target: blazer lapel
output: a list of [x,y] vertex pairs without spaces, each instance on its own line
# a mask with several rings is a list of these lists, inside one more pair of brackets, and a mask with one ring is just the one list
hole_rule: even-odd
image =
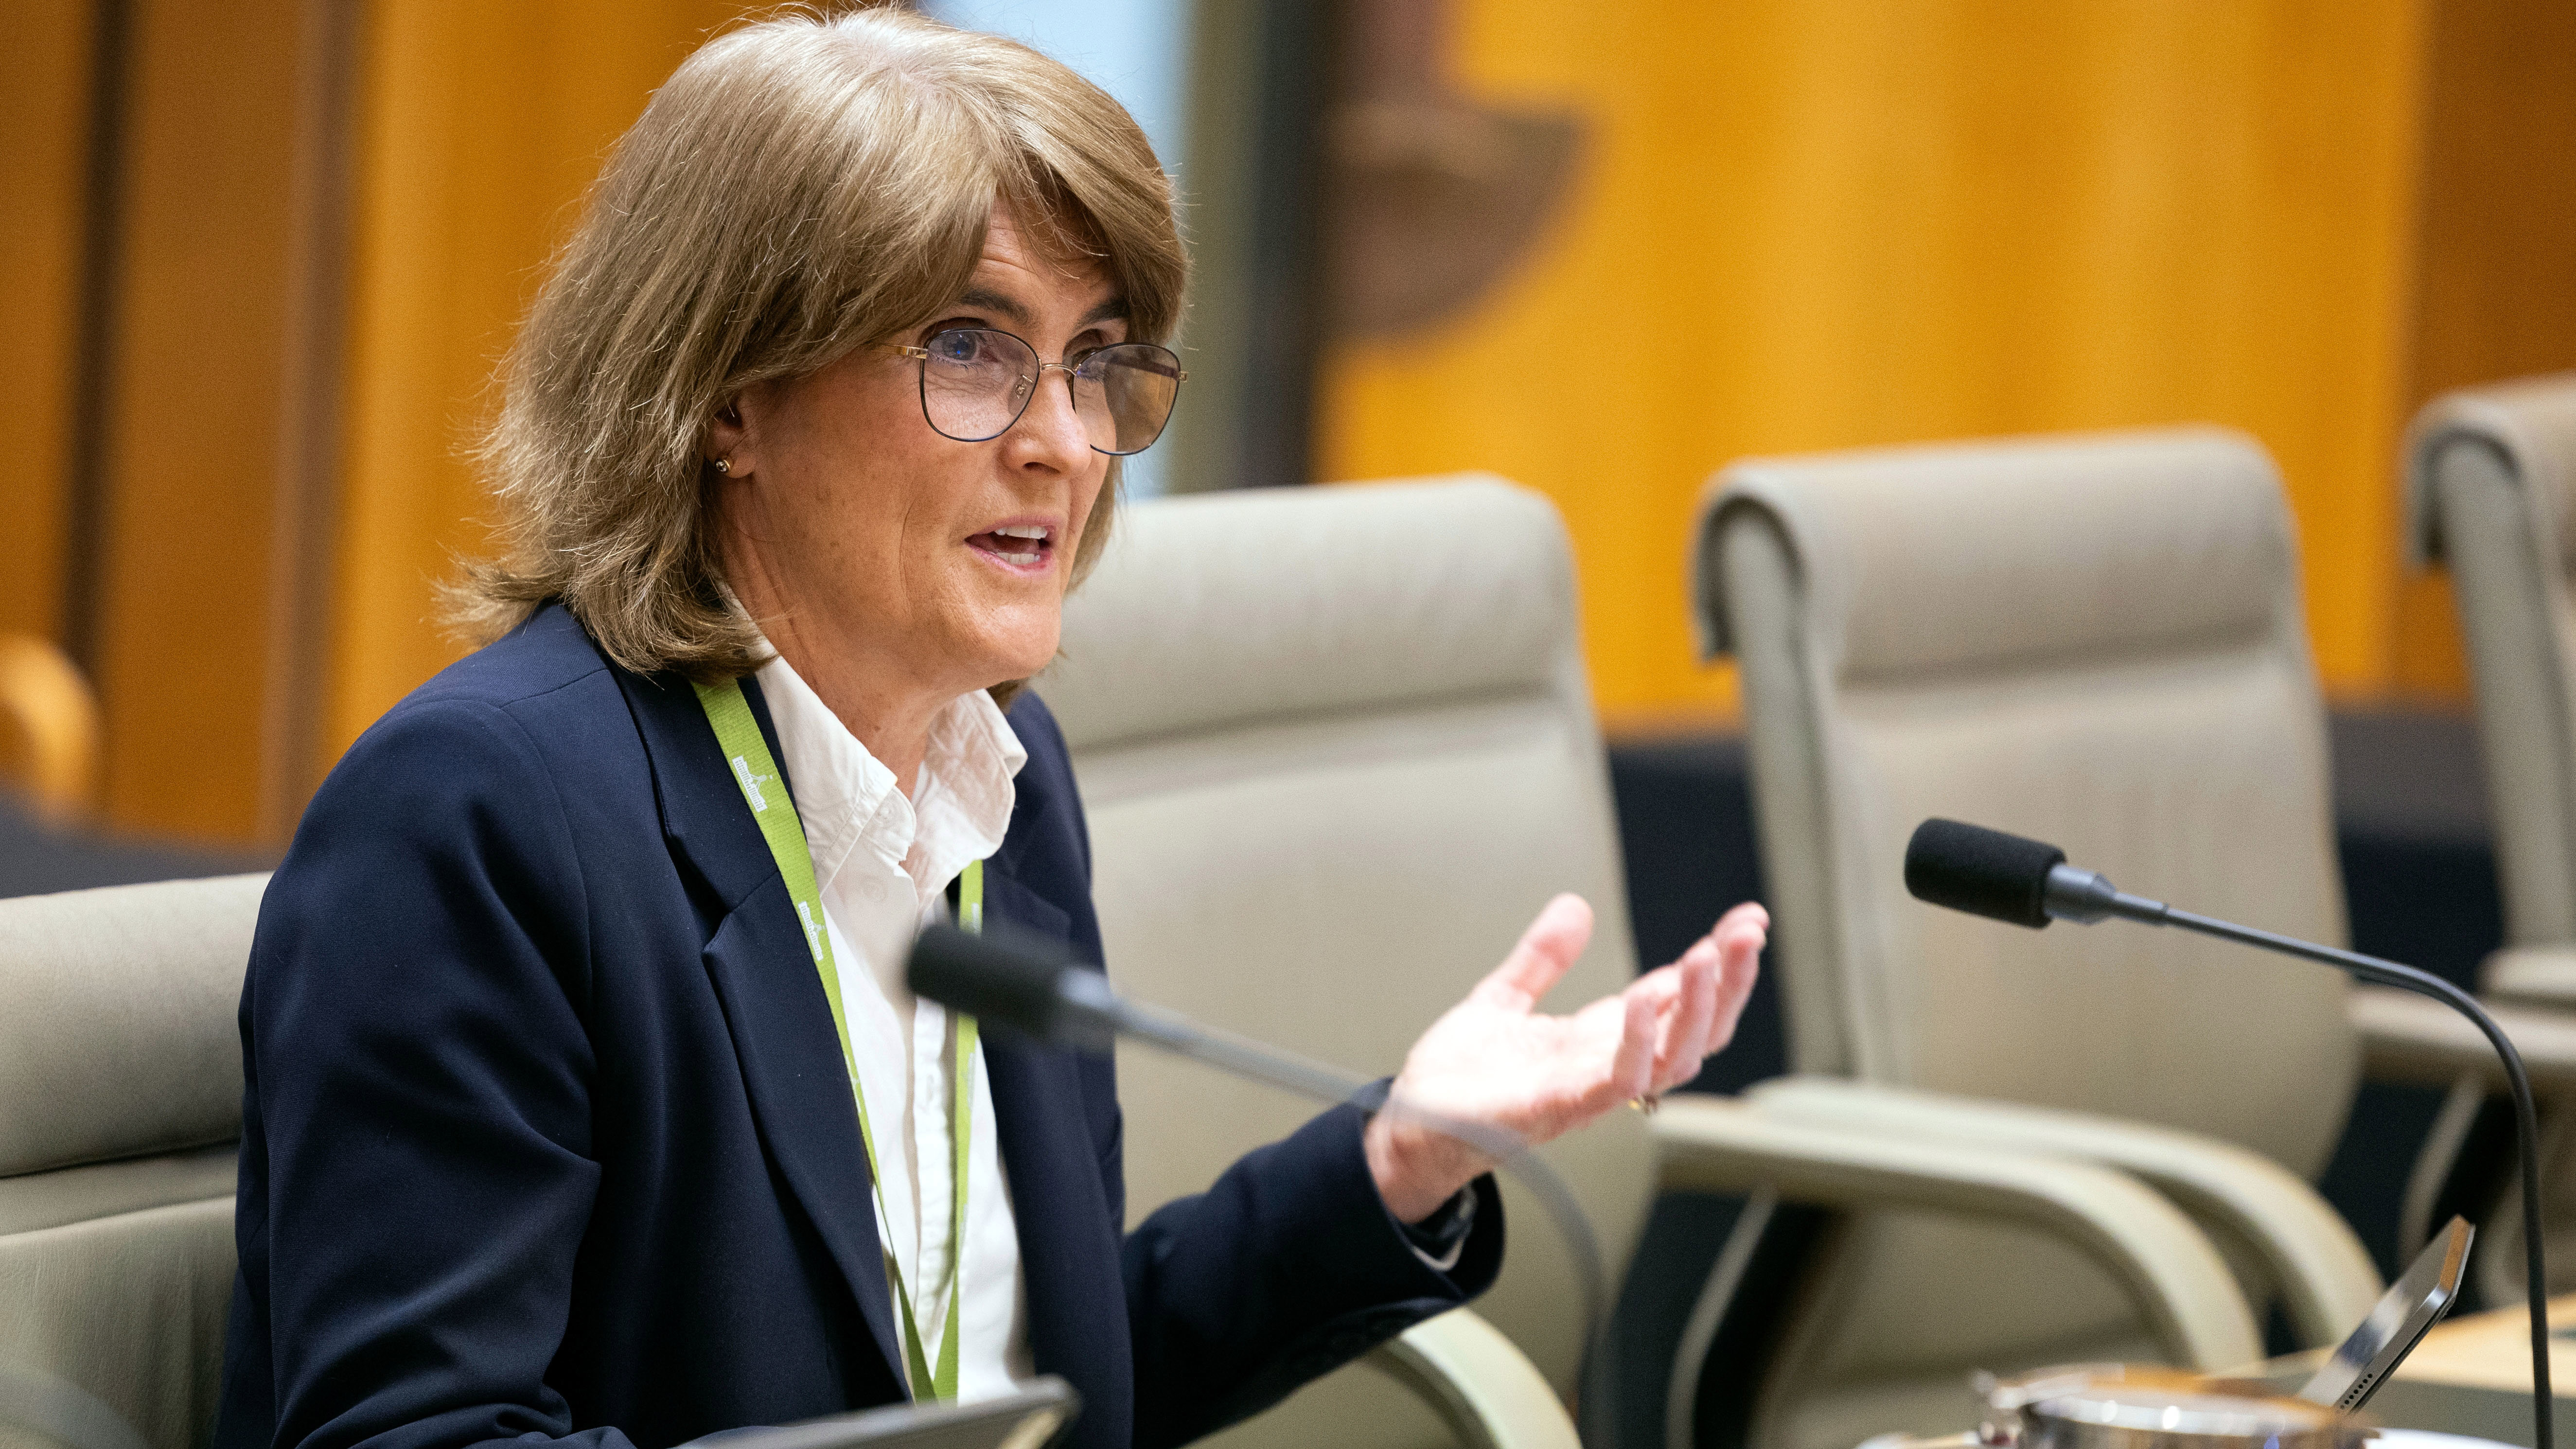
[[[729,771],[701,707],[686,682],[664,676],[648,679],[621,670],[617,672],[650,756],[667,840],[713,891],[724,911],[702,956],[727,1020],[755,1118],[780,1170],[850,1287],[899,1394],[905,1379],[866,1156],[830,1008],[780,872]],[[755,682],[742,684],[773,753],[779,755],[775,732]]]

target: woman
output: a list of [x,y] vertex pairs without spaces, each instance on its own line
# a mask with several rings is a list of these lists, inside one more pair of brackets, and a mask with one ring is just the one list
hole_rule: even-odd
[[[396,707],[355,746],[316,797],[266,897],[242,1010],[247,1076],[235,1301],[218,1442],[227,1449],[569,1440],[652,1449],[714,1430],[1065,1375],[1086,1400],[1074,1442],[1172,1444],[1213,1430],[1492,1281],[1502,1241],[1486,1160],[1392,1115],[1337,1108],[1126,1234],[1111,1064],[973,1030],[901,984],[911,932],[954,907],[1060,937],[1099,960],[1079,796],[1044,704],[1016,687],[1053,657],[1062,599],[1111,526],[1115,461],[1160,433],[1180,378],[1166,350],[1184,272],[1164,177],[1133,121],[1071,72],[1009,43],[874,12],[756,24],[711,42],[676,72],[619,147],[519,341],[489,455],[509,521],[506,555],[462,586],[458,612],[492,642]],[[1764,927],[1743,907],[1676,964],[1567,1019],[1530,1010],[1585,944],[1589,911],[1561,896],[1496,972],[1420,1039],[1393,1094],[1539,1141],[1688,1078],[1733,1029]]]

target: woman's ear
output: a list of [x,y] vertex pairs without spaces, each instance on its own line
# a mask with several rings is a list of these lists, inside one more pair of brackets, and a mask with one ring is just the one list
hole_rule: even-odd
[[718,472],[734,478],[746,477],[754,470],[750,452],[748,431],[744,424],[740,397],[727,400],[717,409],[708,426],[706,440],[708,461],[718,465]]

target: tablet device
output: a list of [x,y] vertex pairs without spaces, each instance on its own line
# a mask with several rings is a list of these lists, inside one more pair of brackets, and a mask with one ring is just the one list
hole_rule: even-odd
[[1079,1397],[1066,1381],[1049,1375],[1030,1382],[1013,1394],[963,1403],[948,1402],[895,1405],[779,1426],[746,1427],[713,1433],[685,1443],[678,1449],[1041,1449],[1053,1441],[1079,1410]]
[[2348,1411],[2360,1408],[2456,1299],[2474,1230],[2466,1220],[2455,1216],[2375,1306],[2369,1315],[2300,1392],[2298,1398]]

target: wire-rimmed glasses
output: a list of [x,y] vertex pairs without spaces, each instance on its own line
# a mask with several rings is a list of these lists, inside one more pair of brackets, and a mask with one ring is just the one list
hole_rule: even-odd
[[1174,352],[1154,344],[1124,343],[1087,351],[1064,363],[1043,362],[1032,345],[1012,334],[991,328],[956,328],[935,333],[923,346],[895,344],[892,349],[919,362],[921,399],[926,421],[942,435],[961,442],[982,442],[1001,436],[1022,417],[1046,371],[1062,371],[1092,449],[1111,456],[1128,456],[1151,446],[1169,420],[1184,373]]

